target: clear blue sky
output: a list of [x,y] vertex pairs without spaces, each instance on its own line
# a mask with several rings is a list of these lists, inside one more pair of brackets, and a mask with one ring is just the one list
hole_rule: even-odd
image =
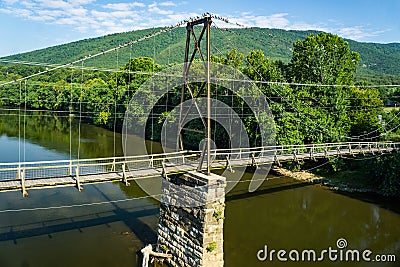
[[254,1],[248,0],[242,1],[236,0],[226,1],[212,0],[180,1],[158,0],[136,0],[132,1],[120,0],[115,1],[101,0],[0,0],[0,56],[4,56],[51,46],[87,38],[100,36],[106,34],[150,27],[171,25],[181,20],[207,12],[230,18],[247,26],[302,30],[315,29],[334,33],[344,37],[360,41],[385,43],[394,42],[400,42],[400,0],[262,0]]

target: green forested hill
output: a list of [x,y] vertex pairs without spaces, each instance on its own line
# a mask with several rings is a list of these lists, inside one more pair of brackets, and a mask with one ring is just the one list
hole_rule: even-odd
[[[217,28],[212,28],[212,53],[220,55],[234,47],[242,53],[247,54],[250,50],[261,49],[271,59],[289,62],[292,55],[292,47],[294,42],[299,39],[303,39],[310,34],[318,32],[312,31],[290,31],[275,29],[245,28],[224,30]],[[156,63],[163,64],[182,61],[186,37],[185,28],[178,28],[174,30],[136,44],[131,47],[107,54],[85,62],[85,66],[108,68],[115,68],[126,63],[130,57],[147,56],[154,58]],[[8,56],[1,59],[8,59],[57,64],[62,64],[70,62],[88,55],[100,52],[160,30],[155,28],[102,36],[97,38],[88,39],[29,52]],[[400,43],[386,44],[364,43],[348,40],[352,51],[360,52],[361,60],[358,70],[358,76],[369,76],[373,78],[377,76],[384,76],[390,79],[389,75],[400,76]]]

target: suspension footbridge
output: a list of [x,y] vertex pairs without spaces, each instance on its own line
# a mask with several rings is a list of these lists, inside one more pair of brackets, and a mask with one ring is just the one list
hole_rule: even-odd
[[[0,192],[19,191],[27,198],[29,190],[65,187],[75,187],[81,192],[87,184],[117,182],[129,186],[131,182],[162,181],[161,194],[155,195],[148,193],[148,197],[161,196],[158,230],[158,245],[163,245],[171,254],[160,252],[152,255],[171,258],[175,266],[223,266],[223,226],[225,194],[228,182],[239,182],[241,178],[235,181],[227,181],[226,177],[211,173],[218,170],[234,172],[235,168],[252,166],[253,178],[249,185],[249,192],[253,192],[262,184],[272,164],[279,165],[285,162],[317,161],[321,159],[326,163],[332,158],[354,158],[361,156],[394,153],[400,151],[400,142],[379,141],[384,123],[380,122],[380,128],[355,136],[342,136],[348,130],[335,131],[337,115],[347,111],[320,102],[322,113],[329,124],[325,128],[318,124],[318,118],[304,114],[309,109],[302,110],[288,98],[276,91],[278,99],[275,103],[287,103],[286,107],[275,110],[277,117],[283,113],[296,114],[300,117],[292,127],[279,127],[297,132],[299,125],[307,121],[307,130],[297,143],[308,143],[303,145],[275,145],[275,122],[269,107],[268,87],[275,85],[295,88],[302,86],[320,88],[347,88],[353,85],[288,83],[266,80],[249,61],[250,70],[262,78],[258,83],[264,86],[264,91],[259,90],[255,83],[236,69],[212,66],[210,34],[212,19],[229,22],[215,15],[205,14],[201,17],[188,20],[110,49],[84,57],[73,62],[57,66],[0,84],[14,89],[15,105],[22,109],[18,112],[18,144],[19,162],[0,163]],[[21,140],[26,141],[26,110],[32,94],[45,91],[29,88],[28,79],[35,80],[41,75],[64,68],[78,69],[82,71],[76,85],[71,71],[69,91],[62,86],[56,90],[58,94],[55,107],[64,105],[62,112],[69,111],[69,148],[70,156],[68,160],[28,161],[21,160]],[[119,50],[130,47],[139,42],[152,39],[155,57],[155,36],[185,25],[187,30],[183,66],[169,66],[168,71],[155,73],[155,64],[152,64],[152,72],[135,72],[130,70],[133,61],[130,52],[130,59],[125,69],[118,68]],[[86,115],[106,124],[113,121],[114,145],[114,157],[81,158],[81,122]],[[112,81],[109,85],[100,78],[95,78],[85,83],[85,62],[115,51],[118,69],[108,77]],[[128,138],[123,138],[125,156],[116,156],[116,139],[117,127],[122,130],[122,135],[129,136],[133,139],[160,141],[153,134],[159,134],[162,147],[176,152],[140,155],[130,155],[129,150],[144,151],[137,143],[127,144]],[[202,139],[188,135],[190,140],[200,140],[199,150],[188,150],[184,148],[185,136],[183,132],[202,134]],[[141,86],[130,91],[130,85],[135,86],[131,74],[154,76],[139,82]],[[73,144],[72,123],[74,117],[79,119],[78,125],[77,146]],[[349,142],[319,143],[310,135],[318,131],[319,140],[349,140]],[[309,97],[304,104],[310,109],[315,109],[318,102],[311,93],[312,102]],[[212,148],[212,132],[215,136],[220,134],[221,148]],[[145,267],[152,249],[143,251]],[[107,222],[115,217],[107,217],[100,221]],[[95,95],[93,99],[84,99],[89,94]],[[97,219],[85,223],[99,223]],[[72,150],[77,150],[77,156],[72,155]],[[28,234],[23,231],[13,236]],[[121,113],[125,116],[122,127]],[[158,89],[162,87],[167,87],[165,92]],[[253,179],[261,174],[263,179]],[[22,152],[25,160],[25,144]],[[175,119],[172,114],[180,114]],[[298,139],[290,138],[290,143]],[[78,206],[95,205],[91,203]],[[55,231],[61,227],[52,227]],[[19,99],[17,86],[19,82]],[[67,100],[59,100],[64,96]],[[398,125],[390,130],[396,130]]]
[[[0,163],[0,191],[21,190],[26,197],[29,189],[35,189],[65,186],[75,186],[81,191],[84,184],[114,181],[120,181],[127,185],[133,180],[154,177],[166,177],[172,174],[194,171],[204,172],[209,175],[212,169],[226,168],[231,170],[238,166],[260,166],[290,161],[314,160],[320,158],[347,156],[353,156],[359,154],[376,154],[389,153],[400,150],[400,143],[390,142],[374,142],[370,141],[358,142],[331,143],[300,145],[245,147],[238,146],[230,149],[211,149],[211,85],[210,69],[211,55],[210,32],[212,19],[218,20],[229,23],[229,21],[213,15],[206,14],[201,18],[180,22],[175,25],[107,50],[102,51],[67,64],[53,67],[27,76],[0,84],[2,86],[19,83],[19,89],[20,101],[26,105],[28,101],[27,87],[27,81],[41,75],[64,68],[75,68],[80,62],[82,73],[80,90],[81,98],[85,92],[83,88],[83,74],[85,61],[107,54],[155,37],[176,28],[186,25],[187,32],[183,74],[178,78],[184,80],[180,94],[181,104],[179,112],[178,130],[176,134],[176,152],[134,156],[98,158],[85,159],[79,158],[79,144],[78,146],[78,159],[63,160],[4,163]],[[181,131],[200,131],[184,127],[189,111],[185,115],[181,108],[185,100],[185,94],[189,95],[189,99],[198,112],[203,123],[206,142],[203,151],[192,151],[184,150],[182,143]],[[205,78],[203,83],[197,91],[189,86],[189,69],[195,65],[196,55],[205,71]],[[79,128],[81,121],[83,109],[80,97],[78,102],[73,102],[72,78],[69,104],[70,116],[79,114]],[[320,129],[319,125],[291,105],[291,109],[305,117],[311,124],[315,131],[328,135],[337,137],[337,133],[332,133],[325,129]],[[207,104],[206,112],[202,112],[197,99],[201,91],[205,91],[201,96]],[[117,114],[117,102],[118,86],[115,90],[114,123],[114,133],[116,128]],[[312,86],[309,84],[278,83],[287,86]],[[229,83],[237,83],[249,82],[243,80],[227,79]],[[231,99],[232,105],[236,96],[232,93],[223,97]],[[78,103],[79,113],[72,114],[73,106]],[[261,80],[259,82],[270,86],[277,83]],[[194,26],[203,26],[199,33],[194,32]],[[324,85],[318,84],[314,86],[338,87],[343,85]],[[351,140],[363,140],[362,136],[347,138]],[[71,141],[72,135],[70,131],[70,156],[72,147]],[[254,95],[246,95],[247,100],[254,98]],[[375,133],[380,136],[377,130],[373,130],[370,134]],[[202,51],[204,41],[206,51]],[[115,85],[119,85],[117,75]],[[165,108],[169,107],[166,99]],[[154,113],[150,122],[153,123]],[[21,131],[18,136],[21,140]],[[281,100],[286,101],[281,95]],[[242,116],[244,109],[242,104]],[[241,27],[244,25],[236,24]]]
[[[202,151],[183,151],[179,152],[145,155],[141,156],[119,157],[47,161],[6,163],[0,163],[0,191],[21,190],[26,197],[28,190],[64,186],[76,186],[79,190],[83,189],[83,184],[119,181],[129,186],[129,181],[154,177],[165,177],[169,175],[198,170],[199,164],[202,157]],[[237,166],[250,166],[259,167],[270,164],[278,164],[289,161],[297,162],[307,160],[315,160],[319,158],[324,158],[373,154],[378,154],[395,152],[400,149],[400,143],[390,142],[351,142],[347,143],[334,143],[303,145],[226,149],[217,149],[209,151],[212,160],[210,165],[211,169],[228,169],[232,171]]]

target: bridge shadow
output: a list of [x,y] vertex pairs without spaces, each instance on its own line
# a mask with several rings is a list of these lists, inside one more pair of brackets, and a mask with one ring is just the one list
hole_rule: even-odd
[[[132,232],[141,240],[143,244],[152,244],[156,243],[157,239],[157,235],[155,231],[150,227],[146,224],[142,222],[139,218],[152,215],[159,215],[159,208],[151,209],[152,213],[151,214],[134,216],[125,210],[120,208],[115,202],[111,202],[115,209],[114,211],[116,215],[120,217],[125,224],[125,225],[129,227]],[[112,201],[109,197],[96,186],[93,187],[108,201]],[[136,211],[140,214],[141,211]]]
[[352,192],[336,191],[336,193],[342,195],[355,199],[371,204],[377,205],[381,208],[388,210],[395,213],[400,214],[400,197],[385,197],[376,193],[362,193]]
[[[294,182],[296,183],[292,183],[283,185],[273,186],[274,187],[260,188],[258,189],[254,192],[248,192],[248,190],[247,186],[243,189],[237,190],[233,190],[225,197],[226,201],[230,201],[244,199],[262,195],[272,193],[288,190],[310,186],[312,186],[312,184],[304,182]],[[276,178],[279,179],[284,179],[282,178]],[[246,185],[248,185],[247,182]]]
[[[149,243],[154,241],[155,232],[145,224],[139,220],[139,218],[158,214],[160,209],[147,209],[145,210],[135,211],[131,212],[114,210],[115,214],[107,216],[94,218],[78,221],[76,221],[77,217],[70,218],[71,221],[53,225],[47,225],[54,222],[54,220],[40,221],[41,226],[33,228],[17,230],[12,230],[16,228],[25,228],[33,224],[17,225],[1,227],[4,229],[8,227],[11,231],[0,233],[0,241],[9,241],[13,240],[16,245],[17,243],[17,239],[27,238],[44,235],[48,235],[51,239],[51,234],[72,230],[80,230],[84,228],[107,224],[119,221],[123,221],[143,243]],[[90,214],[93,216],[98,216],[99,212],[95,214]]]
[[[83,215],[60,219],[41,221],[36,223],[32,223],[17,225],[5,226],[0,228],[0,241],[14,241],[14,244],[18,244],[17,240],[20,239],[46,235],[52,238],[52,234],[72,230],[77,230],[81,232],[83,228],[105,225],[109,227],[109,223],[122,221],[140,241],[144,244],[156,243],[157,237],[155,230],[145,223],[141,219],[148,216],[158,216],[159,212],[159,208],[154,208],[154,205],[141,206],[140,210],[130,211],[121,208],[113,202],[114,209],[109,211]],[[107,200],[111,200],[107,196],[96,187],[95,187]],[[88,217],[90,219],[81,219]]]

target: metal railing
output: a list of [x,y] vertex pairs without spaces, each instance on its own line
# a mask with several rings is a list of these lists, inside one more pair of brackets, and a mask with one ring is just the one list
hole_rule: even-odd
[[334,156],[347,155],[362,154],[369,153],[373,154],[383,152],[388,152],[400,149],[400,143],[390,142],[347,142],[345,143],[329,143],[319,144],[297,145],[273,146],[246,148],[222,149],[216,149],[211,151],[212,155],[215,155],[215,158],[219,160],[223,160],[227,157],[232,160],[249,159],[253,158],[258,159],[266,157],[300,157],[304,158],[308,157],[311,158],[324,156],[326,157],[334,155]]
[[[44,179],[66,177],[72,177],[76,182],[78,188],[80,189],[80,182],[84,180],[84,176],[99,175],[110,173],[121,173],[124,181],[128,185],[129,173],[146,170],[157,170],[161,173],[166,171],[169,166],[173,166],[179,169],[179,166],[191,166],[194,171],[201,155],[201,151],[183,151],[168,153],[123,157],[98,158],[90,159],[81,159],[46,161],[5,163],[0,163],[0,182],[15,181],[20,181],[20,187],[25,193],[25,184],[27,180],[38,179]],[[388,142],[348,142],[346,143],[332,143],[301,145],[272,146],[248,148],[217,149],[211,150],[211,157],[215,163],[225,161],[231,166],[247,164],[253,164],[263,162],[278,163],[289,160],[314,159],[320,157],[340,156],[345,155],[365,154],[367,153],[372,154],[396,151],[400,149],[400,143]]]
[[81,176],[114,172],[122,172],[123,168],[127,170],[143,170],[153,168],[162,168],[163,162],[171,162],[179,166],[180,165],[185,163],[185,160],[192,160],[198,156],[198,154],[183,151],[181,152],[177,152],[157,154],[123,157],[96,158],[90,159],[83,159],[61,160],[28,162],[0,163],[0,181],[20,179],[20,173],[23,171],[25,179],[30,179],[53,178],[67,176]]

